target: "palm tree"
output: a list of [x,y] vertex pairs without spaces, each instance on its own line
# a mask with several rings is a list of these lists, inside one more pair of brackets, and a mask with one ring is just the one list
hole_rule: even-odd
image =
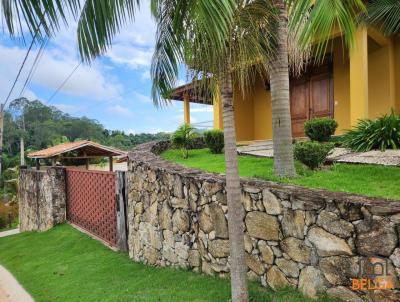
[[[240,181],[238,172],[233,99],[233,85],[240,86],[244,92],[255,79],[257,74],[263,76],[266,72],[263,64],[253,64],[264,61],[269,55],[271,36],[261,34],[273,17],[270,13],[274,10],[269,0],[221,0],[217,1],[199,0],[152,0],[152,8],[157,21],[157,42],[152,66],[153,88],[153,98],[156,105],[162,105],[168,101],[168,94],[175,85],[179,64],[184,63],[191,67],[194,76],[199,77],[205,88],[214,89],[219,83],[221,87],[223,114],[226,170],[226,185],[229,213],[228,227],[229,231],[231,259],[232,301],[248,301],[244,244],[243,210],[240,193]],[[60,20],[67,22],[67,12],[75,17],[79,16],[78,33],[79,50],[83,59],[89,62],[106,51],[111,46],[113,37],[127,21],[132,20],[139,1],[104,1],[86,0],[81,8],[80,1],[54,1],[34,0],[19,6],[11,1],[4,0],[2,6],[8,28],[13,35],[16,31],[14,23],[22,10],[27,18],[28,26],[34,36],[52,35],[58,28]]]
[[[243,92],[255,79],[256,75],[266,75],[265,65],[255,63],[266,60],[270,55],[271,49],[270,39],[263,35],[263,30],[273,18],[271,2],[267,0],[245,1],[234,1],[227,7],[222,7],[218,12],[218,3],[223,6],[223,2],[201,1],[192,4],[192,8],[185,10],[180,5],[187,5],[186,1],[166,1],[156,8],[154,13],[158,20],[157,41],[152,67],[153,87],[153,99],[157,100],[157,104],[168,98],[169,93],[174,86],[178,72],[179,63],[184,63],[190,66],[194,77],[199,78],[205,89],[214,89],[218,84],[221,89],[222,109],[223,113],[226,173],[226,186],[229,214],[228,226],[230,245],[231,285],[232,301],[248,301],[248,293],[246,281],[246,271],[243,226],[244,213],[240,198],[240,180],[238,172],[235,125],[233,99],[233,86],[240,86]],[[220,27],[219,31],[209,35],[205,27]],[[187,14],[175,14],[186,10]],[[218,21],[220,17],[225,18],[223,22]],[[172,6],[166,3],[175,2]]]
[[368,11],[367,20],[370,23],[375,25],[379,28],[381,28],[384,34],[388,36],[398,34],[400,33],[400,1],[396,0],[373,0],[375,1],[370,1],[367,7]]

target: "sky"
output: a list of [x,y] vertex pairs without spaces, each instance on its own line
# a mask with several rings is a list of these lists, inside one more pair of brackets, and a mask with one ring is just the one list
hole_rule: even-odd
[[[62,28],[50,41],[46,47],[34,73],[29,85],[21,95],[31,100],[38,99],[47,104],[52,105],[64,112],[77,117],[85,116],[98,121],[108,129],[125,131],[127,133],[154,133],[163,131],[170,132],[176,129],[183,121],[183,104],[179,101],[174,101],[166,107],[157,108],[153,105],[151,97],[151,88],[150,67],[155,41],[155,24],[151,16],[149,5],[142,5],[135,18],[135,22],[128,25],[115,37],[112,48],[103,56],[97,59],[89,65],[80,65],[68,81],[50,101],[51,96],[79,63],[79,57],[76,39],[76,23],[71,22],[68,27]],[[4,102],[26,54],[30,41],[24,44],[20,38],[11,39],[4,30],[0,30],[0,102]],[[15,88],[11,96],[11,100],[20,96],[22,88],[37,53],[40,45],[35,45],[30,54]],[[191,123],[212,121],[212,106],[206,105],[191,104]],[[178,85],[186,83],[187,79],[183,76],[178,80]],[[211,126],[211,122],[202,125]]]

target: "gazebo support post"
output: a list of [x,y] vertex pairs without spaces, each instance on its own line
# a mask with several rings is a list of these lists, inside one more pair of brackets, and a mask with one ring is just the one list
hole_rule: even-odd
[[111,156],[109,156],[109,168],[110,172],[113,172],[113,157]]
[[86,170],[89,170],[89,158],[86,158],[85,162]]
[[40,170],[40,160],[38,157],[36,160],[36,170]]

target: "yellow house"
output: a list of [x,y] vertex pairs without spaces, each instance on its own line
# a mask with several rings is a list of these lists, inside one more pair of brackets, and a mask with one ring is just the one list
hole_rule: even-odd
[[[332,38],[330,52],[327,56],[327,60],[322,65],[308,68],[301,76],[290,80],[290,95],[293,137],[304,136],[303,125],[305,121],[315,117],[332,117],[340,124],[336,133],[339,134],[357,124],[359,119],[376,117],[388,113],[393,109],[398,113],[400,112],[400,38],[386,37],[377,30],[371,27],[362,27],[357,30],[355,48],[350,52],[344,48],[340,34]],[[235,115],[238,141],[247,141],[272,139],[271,94],[268,85],[259,79],[251,91],[244,96],[237,88],[234,93]],[[175,88],[173,98],[184,102],[184,123],[190,123],[190,103],[213,104],[214,128],[223,129],[220,96],[215,96],[210,102],[206,96],[194,94],[194,83]]]

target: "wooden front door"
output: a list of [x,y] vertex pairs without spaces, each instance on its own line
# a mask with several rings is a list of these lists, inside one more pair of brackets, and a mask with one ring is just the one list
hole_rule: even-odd
[[333,82],[331,69],[329,65],[324,65],[320,67],[312,69],[299,78],[290,80],[290,104],[292,123],[292,133],[294,137],[298,137],[305,136],[304,131],[304,122],[315,117],[333,117]]

